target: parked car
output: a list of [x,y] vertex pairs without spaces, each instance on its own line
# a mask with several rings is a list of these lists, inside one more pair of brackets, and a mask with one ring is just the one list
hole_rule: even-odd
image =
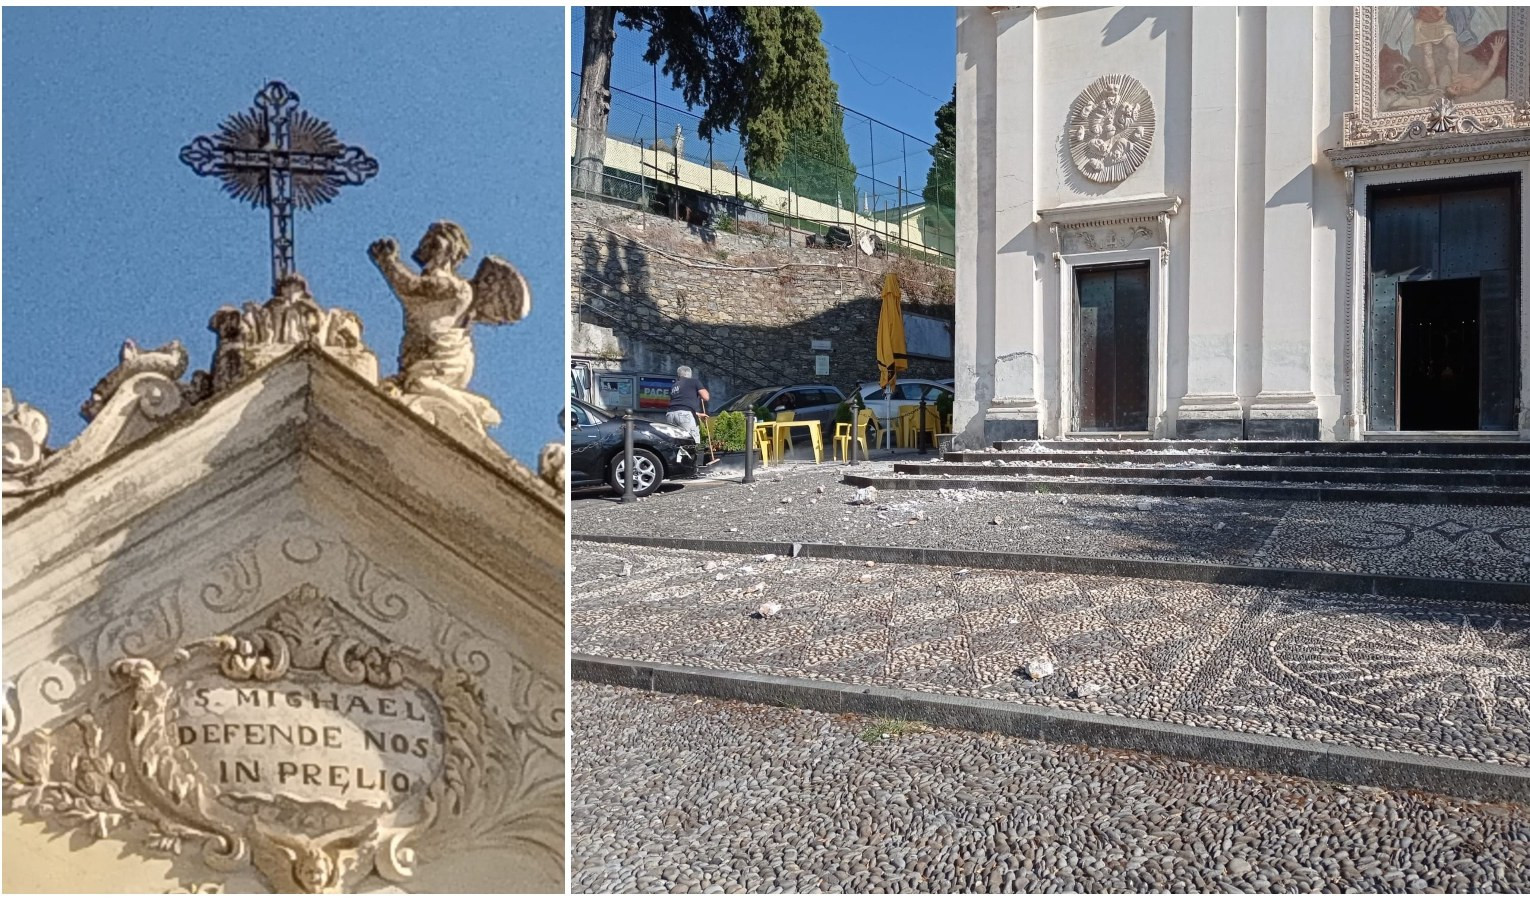
[[866,382],[859,385],[852,397],[859,395],[867,408],[872,410],[880,421],[895,418],[909,407],[917,407],[923,398],[929,408],[935,408],[941,397],[953,396],[953,389],[950,383],[923,379],[898,379],[890,399],[878,381]]
[[827,437],[832,434],[839,406],[846,401],[840,388],[826,384],[797,384],[793,385],[758,388],[735,397],[713,411],[718,412],[734,411],[743,412],[750,408],[763,408],[774,414],[790,411],[798,421],[814,419],[819,421]]
[[[624,424],[619,415],[571,397],[569,408],[572,488],[585,488],[605,484],[618,491],[623,490],[625,475],[624,450]],[[665,423],[636,419],[633,426],[634,470],[633,492],[636,496],[645,497],[657,490],[663,481],[696,478],[699,452],[699,446],[685,430]]]

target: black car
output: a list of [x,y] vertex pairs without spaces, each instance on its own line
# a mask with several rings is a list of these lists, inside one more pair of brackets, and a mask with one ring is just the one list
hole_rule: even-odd
[[[572,488],[582,488],[605,484],[618,491],[624,488],[624,425],[620,416],[571,397],[570,401],[572,469]],[[700,447],[683,429],[664,423],[639,419],[634,421],[633,437],[636,477],[633,483],[633,493],[640,498],[652,494],[664,480],[695,478]]]
[[792,412],[796,420],[803,421],[816,418],[827,434],[832,435],[840,404],[845,402],[844,394],[836,386],[825,384],[795,384],[754,389],[731,399],[717,408],[716,412],[745,411],[750,408],[763,408],[771,413]]

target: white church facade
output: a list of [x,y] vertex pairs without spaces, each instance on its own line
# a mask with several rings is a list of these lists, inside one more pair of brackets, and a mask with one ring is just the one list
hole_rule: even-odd
[[966,444],[1087,433],[1166,438],[1363,440],[1413,435],[1530,439],[1523,389],[1530,374],[1530,335],[1522,281],[1530,249],[1522,223],[1522,186],[1530,169],[1530,17],[1523,7],[972,7],[958,9],[957,430]]

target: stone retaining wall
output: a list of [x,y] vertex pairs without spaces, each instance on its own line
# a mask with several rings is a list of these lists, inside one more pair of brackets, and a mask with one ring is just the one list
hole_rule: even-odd
[[[764,229],[757,233],[725,233],[610,204],[576,199],[572,201],[570,318],[574,356],[596,359],[599,368],[668,373],[680,364],[695,367],[718,401],[756,386],[801,382],[826,382],[849,392],[856,383],[876,378],[875,341],[883,275],[895,271],[904,286],[905,311],[952,319],[952,271],[893,256],[870,257],[855,249],[806,248],[801,233]],[[943,378],[952,376],[951,360],[912,359],[907,377]],[[829,375],[814,374],[817,354],[829,355]],[[830,351],[812,350],[814,340],[830,341]]]

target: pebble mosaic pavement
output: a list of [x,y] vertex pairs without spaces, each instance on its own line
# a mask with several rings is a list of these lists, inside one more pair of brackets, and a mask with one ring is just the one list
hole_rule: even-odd
[[1530,889],[1530,810],[1261,774],[1144,754],[1042,744],[1017,738],[916,728],[858,718],[575,683],[572,687],[571,890],[575,892],[990,891],[1056,892],[1181,891],[1526,891]]
[[1530,596],[1530,508],[1327,502],[1258,501],[1210,498],[1150,498],[1103,495],[1026,494],[960,489],[910,492],[882,491],[877,504],[850,505],[855,489],[838,482],[842,472],[891,476],[891,463],[879,462],[851,468],[835,465],[761,470],[757,484],[667,493],[632,504],[576,504],[571,516],[573,534],[660,535],[683,538],[836,543],[1060,554],[1520,582]]
[[[1497,764],[1530,767],[1530,607],[1404,599],[1140,579],[741,556],[575,542],[572,557],[571,645],[575,653],[1007,700],[1082,711]],[[1034,682],[1020,671],[1032,658],[1055,661],[1057,674]],[[784,604],[771,620],[753,614],[767,598]],[[1097,697],[1073,696],[1091,682],[1103,688]]]

